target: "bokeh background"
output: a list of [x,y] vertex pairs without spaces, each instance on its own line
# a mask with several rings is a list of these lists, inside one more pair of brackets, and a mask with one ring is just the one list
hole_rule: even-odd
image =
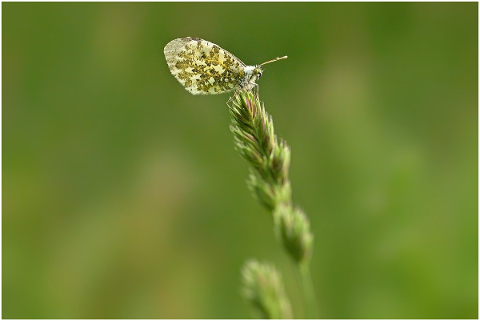
[[478,3],[206,3],[2,3],[3,202],[2,291],[3,318],[249,318],[252,312],[241,296],[239,270],[248,257],[274,262],[282,273],[297,318],[303,316],[302,299],[293,266],[274,238],[270,216],[253,200],[246,186],[247,165],[234,150],[226,102],[230,95],[192,96],[169,73],[162,49],[174,37],[197,36],[218,44],[251,65],[285,54],[290,58],[267,66],[260,83],[261,97],[274,120],[277,135],[286,139],[292,149],[291,177],[294,201],[309,214],[316,244],[311,266],[321,318],[477,318],[478,286],[477,147],[478,91]]

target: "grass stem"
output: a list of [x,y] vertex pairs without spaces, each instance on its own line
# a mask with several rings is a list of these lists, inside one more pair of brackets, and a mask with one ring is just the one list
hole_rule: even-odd
[[[238,90],[227,104],[231,115],[231,122],[230,129],[234,136],[235,147],[240,154],[250,165],[250,174],[247,183],[254,196],[272,215],[275,233],[283,247],[299,268],[305,302],[307,318],[317,318],[316,301],[309,266],[313,248],[313,234],[311,233],[309,220],[303,210],[293,205],[291,188],[289,179],[290,149],[286,142],[275,135],[272,117],[266,111],[264,105],[260,100],[258,93],[258,88]],[[260,295],[258,302],[267,302],[266,295]],[[281,306],[278,301],[273,306]]]

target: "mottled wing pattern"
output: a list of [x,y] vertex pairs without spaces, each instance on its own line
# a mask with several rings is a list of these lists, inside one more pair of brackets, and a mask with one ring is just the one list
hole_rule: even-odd
[[166,45],[164,49],[164,53],[170,70],[173,76],[184,86],[186,90],[195,95],[202,94],[218,94],[227,92],[232,90],[241,84],[245,76],[245,64],[229,52],[210,42],[199,38],[188,37],[173,40]]

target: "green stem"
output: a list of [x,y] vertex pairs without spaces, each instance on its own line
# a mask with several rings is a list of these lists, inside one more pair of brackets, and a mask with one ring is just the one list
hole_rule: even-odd
[[236,148],[243,157],[251,166],[248,184],[254,195],[267,210],[272,213],[276,233],[287,252],[297,264],[304,294],[306,318],[316,319],[318,315],[316,305],[316,301],[308,265],[312,254],[313,242],[313,235],[310,229],[310,225],[307,215],[299,208],[293,206],[289,177],[290,149],[286,143],[275,135],[272,117],[266,112],[265,108],[258,95],[258,90],[243,90],[237,91],[229,101],[228,105],[231,116],[231,124],[230,128],[234,136]]
[[316,298],[313,286],[312,280],[308,263],[302,264],[297,264],[302,284],[304,297],[306,309],[305,314],[306,314],[305,319],[318,319],[318,311],[316,302]]

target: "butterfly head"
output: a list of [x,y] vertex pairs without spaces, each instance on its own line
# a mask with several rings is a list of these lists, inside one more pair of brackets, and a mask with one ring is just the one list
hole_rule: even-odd
[[253,70],[253,75],[256,76],[257,79],[261,77],[262,75],[263,69],[262,71],[261,65],[257,65]]
[[262,75],[263,71],[262,66],[268,63],[274,62],[280,60],[288,58],[286,57],[288,56],[284,56],[282,57],[278,57],[274,59],[270,60],[259,65],[251,66],[246,66],[245,68],[246,80],[247,84],[252,85],[254,85],[256,80],[258,80]]

